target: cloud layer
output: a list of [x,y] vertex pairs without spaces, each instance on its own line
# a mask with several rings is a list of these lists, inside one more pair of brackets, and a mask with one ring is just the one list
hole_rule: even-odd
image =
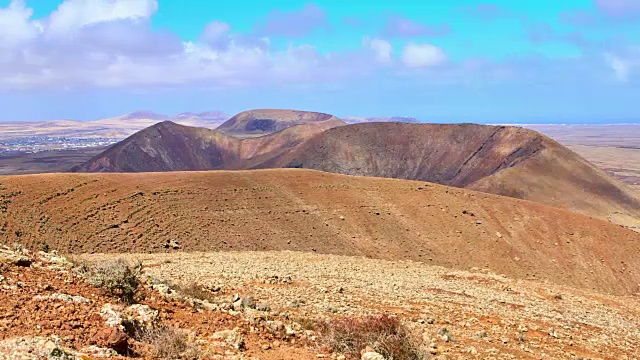
[[[0,89],[80,88],[87,87],[173,87],[177,86],[236,87],[263,86],[273,84],[306,84],[344,82],[363,77],[409,78],[420,76],[430,83],[451,82],[466,83],[536,78],[530,74],[544,75],[561,66],[562,61],[545,58],[529,61],[526,56],[501,59],[452,57],[445,48],[431,42],[433,37],[449,39],[453,29],[447,24],[431,25],[396,15],[388,16],[372,37],[364,33],[349,51],[323,52],[304,40],[306,35],[333,31],[328,12],[314,4],[308,4],[289,12],[274,10],[259,20],[250,32],[235,32],[232,24],[214,19],[204,27],[196,39],[183,39],[169,30],[157,30],[152,25],[152,19],[159,7],[158,0],[66,0],[47,17],[35,19],[32,11],[23,0],[12,0],[8,7],[0,9]],[[584,51],[578,69],[599,69],[605,73],[602,77],[624,82],[633,80],[640,61],[640,51],[630,45],[620,46],[593,45],[578,31],[560,33],[548,24],[529,25],[529,40],[538,46],[552,41],[570,44]],[[640,2],[629,0],[594,0],[600,16],[615,18],[640,15]],[[489,19],[516,15],[491,3],[463,9],[465,13]],[[579,22],[575,16],[571,19],[577,27]]]
[[[242,34],[234,33],[230,24],[215,20],[205,26],[197,41],[184,41],[168,30],[153,30],[150,20],[158,8],[157,0],[66,0],[45,19],[33,20],[31,11],[22,0],[13,0],[7,8],[0,10],[0,43],[4,50],[0,56],[0,88],[76,87],[89,86],[174,86],[186,84],[217,86],[237,86],[275,82],[288,83],[342,79],[346,76],[355,76],[375,71],[380,66],[429,66],[444,61],[443,51],[434,47],[417,49],[414,44],[407,45],[401,61],[394,59],[393,46],[388,40],[364,37],[361,48],[349,53],[319,53],[312,44],[291,45],[284,49],[272,46],[271,37],[298,37],[328,26],[326,14],[321,8],[311,4],[293,12],[273,11],[257,24],[254,33]],[[402,25],[400,30],[417,35],[427,29]]]

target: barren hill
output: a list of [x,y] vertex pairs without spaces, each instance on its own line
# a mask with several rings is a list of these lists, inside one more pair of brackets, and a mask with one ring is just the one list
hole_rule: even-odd
[[428,181],[446,185],[466,188],[539,202],[604,218],[620,213],[632,218],[640,219],[640,202],[631,191],[573,152],[547,137],[534,131],[516,127],[475,125],[471,124],[441,125],[431,124],[376,123],[345,126],[331,129],[300,145],[284,157],[272,159],[260,166],[267,167],[299,167],[352,175],[376,176]]
[[346,123],[332,115],[322,113],[290,110],[266,109],[259,109],[242,112],[236,115],[218,127],[216,130],[223,133],[237,137],[256,136],[274,133],[295,125],[318,124],[326,128],[336,126],[344,125]]
[[274,134],[244,139],[229,136],[214,130],[179,125],[170,121],[165,121],[145,129],[114,145],[85,164],[72,170],[83,172],[150,172],[186,170],[235,169],[251,167],[254,163],[277,157],[314,135],[325,130],[327,126],[331,126],[331,122],[324,122],[293,126]]
[[5,243],[19,242],[34,245],[45,242],[52,248],[75,253],[98,252],[151,252],[249,250],[288,250],[362,256],[384,259],[414,260],[457,269],[485,268],[517,278],[545,279],[559,284],[572,285],[608,292],[624,294],[639,292],[640,276],[640,234],[606,222],[556,208],[521,200],[416,181],[349,176],[297,169],[276,169],[255,171],[180,172],[148,174],[52,174],[0,177],[0,240]]
[[305,168],[344,174],[396,178],[425,181],[465,188],[534,201],[608,219],[629,226],[635,226],[640,218],[640,202],[631,191],[599,169],[568,149],[535,131],[514,127],[465,124],[449,125],[393,123],[369,123],[334,127],[334,122],[330,120],[289,127],[279,132],[259,137],[240,139],[210,129],[188,127],[169,122],[160,123],[142,131],[113,146],[76,170],[82,172],[136,172],[190,170],[233,170],[259,168]]

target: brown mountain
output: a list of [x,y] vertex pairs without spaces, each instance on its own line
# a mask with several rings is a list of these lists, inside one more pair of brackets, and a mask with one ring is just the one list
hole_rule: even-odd
[[640,202],[631,191],[599,169],[562,145],[535,131],[516,127],[465,124],[447,125],[424,124],[378,123],[352,125],[335,128],[317,135],[282,157],[272,159],[262,164],[263,167],[299,167],[352,175],[375,176],[419,180],[460,187],[539,202],[605,218],[615,214],[623,214],[640,220]]
[[351,175],[386,177],[425,181],[530,200],[616,221],[632,227],[640,216],[640,202],[631,191],[576,154],[552,140],[534,131],[515,127],[464,124],[448,125],[392,123],[369,123],[334,127],[332,120],[290,127],[279,132],[259,137],[240,139],[207,129],[181,126],[170,122],[164,122],[144,130],[117,144],[76,170],[83,172],[132,172],[299,167]]
[[253,167],[266,159],[276,158],[318,133],[326,130],[326,126],[334,126],[333,122],[320,122],[293,126],[276,133],[259,137],[247,138],[236,138],[214,130],[179,125],[168,120],[145,129],[114,145],[85,164],[71,170],[79,172],[152,172],[186,170],[241,169]]
[[577,286],[615,293],[628,294],[640,291],[640,234],[601,220],[532,202],[422,182],[393,179],[348,176],[300,169],[270,169],[249,171],[180,172],[136,174],[52,174],[0,177],[0,243],[18,243],[36,246],[44,241],[52,248],[71,253],[106,252],[158,252],[177,251],[167,245],[176,240],[183,251],[287,250],[362,256],[385,259],[412,260],[458,269],[485,269],[517,278],[545,279],[560,284]]
[[274,133],[285,129],[289,127],[298,125],[317,124],[326,128],[345,124],[346,123],[332,115],[322,113],[291,110],[265,109],[257,109],[239,113],[218,127],[216,130],[222,133],[236,137],[244,137],[257,136]]

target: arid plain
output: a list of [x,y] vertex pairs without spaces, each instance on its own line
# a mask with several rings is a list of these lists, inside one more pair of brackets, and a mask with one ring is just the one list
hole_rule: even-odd
[[528,128],[539,131],[561,143],[604,170],[615,178],[628,185],[638,193],[640,193],[640,124],[616,124],[614,125],[527,125]]

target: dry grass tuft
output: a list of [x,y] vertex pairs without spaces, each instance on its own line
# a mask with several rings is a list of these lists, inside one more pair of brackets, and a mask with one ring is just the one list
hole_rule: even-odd
[[427,358],[426,354],[421,350],[420,345],[398,318],[382,315],[383,316],[347,317],[324,322],[318,324],[318,329],[322,337],[323,342],[335,352],[344,354],[358,359],[361,351],[367,347],[372,348],[389,360],[422,360]]
[[173,285],[172,288],[177,292],[184,296],[190,297],[196,299],[204,301],[208,301],[214,303],[216,299],[215,295],[210,291],[204,288],[201,284],[195,283],[190,283],[183,285]]
[[187,334],[183,331],[168,327],[165,327],[147,331],[142,337],[142,341],[153,346],[153,354],[157,359],[164,360],[193,360],[200,359],[201,355],[201,351],[189,338]]

